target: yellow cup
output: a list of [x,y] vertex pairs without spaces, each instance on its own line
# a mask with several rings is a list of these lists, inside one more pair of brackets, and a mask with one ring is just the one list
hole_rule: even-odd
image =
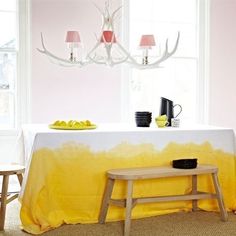
[[168,118],[167,115],[162,115],[157,117],[156,116],[156,120],[161,121],[167,121]]
[[168,126],[169,122],[166,120],[156,120],[156,123],[159,128],[162,128]]

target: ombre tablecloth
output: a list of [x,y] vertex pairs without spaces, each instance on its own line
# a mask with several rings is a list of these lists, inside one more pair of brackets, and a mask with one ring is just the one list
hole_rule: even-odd
[[[89,223],[97,222],[106,179],[105,173],[109,169],[131,167],[140,167],[169,165],[173,159],[188,158],[197,158],[199,164],[213,164],[219,167],[219,178],[222,189],[227,210],[231,211],[236,209],[236,182],[235,141],[233,129],[203,126],[191,128],[158,128],[154,127],[148,128],[139,128],[126,125],[111,124],[109,125],[100,125],[94,130],[53,130],[44,125],[27,125],[23,127],[23,133],[25,149],[25,159],[27,168],[20,197],[21,206],[20,215],[23,229],[32,234],[39,234],[64,224]],[[167,179],[137,181],[134,186],[134,196],[147,196],[177,194],[183,194],[191,191],[191,178],[179,177]],[[132,218],[139,218],[175,212],[182,210],[191,211],[191,202],[185,201],[173,202],[142,204],[135,206],[132,213]],[[112,221],[124,219],[124,209],[111,206],[108,212],[107,220]],[[200,176],[198,184],[199,191],[213,191],[213,186],[211,180],[208,176]],[[218,211],[216,200],[199,200],[199,208],[208,211]],[[121,198],[125,196],[126,187],[123,182],[119,182],[115,187],[112,198]]]

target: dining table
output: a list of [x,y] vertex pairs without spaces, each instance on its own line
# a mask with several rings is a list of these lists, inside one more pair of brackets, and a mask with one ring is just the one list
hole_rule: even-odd
[[[119,168],[165,166],[171,166],[173,160],[197,158],[198,164],[211,164],[217,166],[219,170],[218,175],[227,211],[236,211],[236,161],[235,136],[234,129],[203,125],[197,125],[159,128],[155,126],[147,127],[137,127],[133,124],[111,123],[109,124],[98,124],[95,129],[82,130],[52,129],[46,124],[27,124],[22,126],[22,136],[24,148],[24,160],[26,168],[19,200],[21,204],[20,213],[22,228],[30,234],[40,234],[58,227],[64,224],[78,224],[97,223],[106,181],[106,174],[107,170]],[[133,197],[172,195],[185,194],[191,192],[191,177],[175,177],[170,179],[166,178],[134,181]],[[168,202],[141,204],[135,206],[132,212],[132,219],[142,218],[183,211],[191,211],[192,207],[191,201],[175,201]],[[108,210],[107,221],[116,221],[125,219],[124,208],[112,205]],[[212,192],[214,188],[210,176],[201,175],[198,180],[198,191]],[[208,200],[199,200],[199,209],[206,211],[219,211],[217,203],[213,198]],[[111,196],[115,199],[125,198],[126,186],[123,181],[118,181]]]

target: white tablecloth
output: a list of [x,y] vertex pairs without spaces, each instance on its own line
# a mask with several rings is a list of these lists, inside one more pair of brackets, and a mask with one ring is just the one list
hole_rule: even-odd
[[[236,209],[236,196],[235,141],[233,129],[205,126],[201,126],[174,128],[170,127],[164,128],[151,127],[147,128],[132,127],[126,124],[102,124],[93,130],[57,130],[49,129],[47,125],[23,125],[23,132],[25,147],[25,159],[27,168],[20,197],[22,203],[21,218],[24,229],[31,233],[40,233],[58,226],[64,222],[73,223],[96,222],[105,182],[105,173],[107,169],[115,168],[160,165],[169,165],[173,159],[188,158],[198,158],[199,164],[213,164],[218,166],[220,180],[226,200],[226,206],[228,210]],[[181,207],[176,205],[166,211],[158,209],[154,210],[152,203],[150,208],[137,209],[133,216],[136,218],[177,211]],[[68,191],[63,198],[57,199],[59,193],[63,189],[73,181],[78,185],[78,190]],[[181,190],[175,185],[166,189],[173,189],[177,192],[186,190],[188,183],[183,181]],[[215,205],[202,203],[202,209],[211,210],[217,209]],[[212,185],[203,179],[199,187],[210,189]],[[122,219],[122,216],[110,213],[108,220]],[[78,206],[78,202],[86,197],[85,205]],[[63,199],[70,199],[70,207],[65,203]],[[156,190],[148,185],[151,194]],[[143,194],[141,187],[136,194]],[[55,193],[51,191],[56,187]],[[123,195],[117,191],[119,195]]]

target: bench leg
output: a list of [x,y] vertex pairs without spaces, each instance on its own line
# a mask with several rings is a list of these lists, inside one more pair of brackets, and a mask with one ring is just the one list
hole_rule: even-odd
[[1,199],[0,217],[0,231],[4,230],[5,216],[6,212],[7,198],[8,187],[9,179],[9,175],[4,175],[3,178],[2,188]]
[[220,210],[221,216],[221,218],[223,221],[227,221],[228,219],[228,215],[224,205],[223,196],[223,194],[222,194],[218,179],[217,173],[212,173],[212,177],[216,193],[218,203]]
[[[192,194],[197,194],[197,175],[192,175]],[[198,209],[198,200],[194,199],[193,201],[192,199],[192,211],[197,211]]]
[[105,221],[109,205],[109,201],[111,197],[113,189],[114,183],[114,179],[112,179],[108,178],[107,183],[105,189],[104,195],[103,197],[102,204],[99,216],[99,223],[105,223]]
[[133,186],[133,182],[132,180],[128,180],[127,187],[127,191],[126,204],[126,208],[125,223],[124,232],[124,236],[129,236],[131,223],[131,219],[132,205],[132,198]]

